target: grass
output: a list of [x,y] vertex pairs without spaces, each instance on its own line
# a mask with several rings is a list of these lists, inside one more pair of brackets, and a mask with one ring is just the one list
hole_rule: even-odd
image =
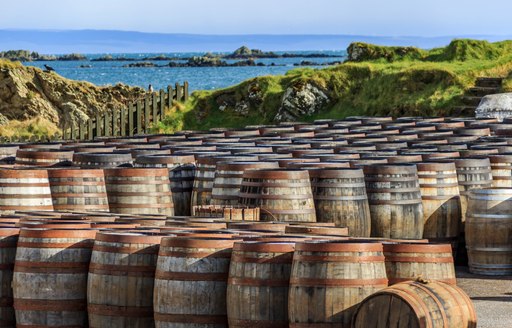
[[7,124],[0,126],[0,136],[8,138],[13,138],[26,139],[35,137],[39,139],[60,134],[60,129],[53,123],[41,117],[37,117],[29,120],[24,121],[10,120]]
[[[358,47],[367,51],[362,60],[346,62],[342,64],[322,69],[301,68],[290,71],[285,75],[257,77],[221,90],[195,92],[179,111],[172,111],[167,119],[161,125],[163,131],[167,125],[187,129],[207,129],[215,127],[235,128],[248,125],[273,123],[282,101],[283,95],[288,88],[299,88],[307,83],[312,84],[323,90],[329,97],[331,101],[318,112],[310,116],[297,118],[302,121],[310,121],[321,118],[340,118],[356,115],[388,115],[399,116],[450,115],[454,106],[461,105],[461,98],[467,88],[473,86],[476,78],[480,76],[496,76],[505,77],[504,84],[505,91],[512,90],[512,41],[492,43],[475,40],[455,40],[446,47],[433,49],[428,51],[409,47],[385,47],[357,43]],[[242,114],[238,109],[245,104],[249,110]]]

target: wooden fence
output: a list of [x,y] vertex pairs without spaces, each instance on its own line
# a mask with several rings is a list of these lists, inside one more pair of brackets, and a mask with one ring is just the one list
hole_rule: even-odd
[[107,136],[130,136],[150,133],[150,128],[162,119],[164,115],[164,109],[172,106],[173,101],[186,101],[188,98],[188,82],[184,82],[183,86],[176,83],[174,89],[172,86],[168,86],[166,91],[162,89],[158,92],[146,94],[145,99],[140,99],[133,104],[131,104],[125,109],[110,111],[89,119],[76,125],[66,126],[63,129],[63,140],[91,140],[96,137]]

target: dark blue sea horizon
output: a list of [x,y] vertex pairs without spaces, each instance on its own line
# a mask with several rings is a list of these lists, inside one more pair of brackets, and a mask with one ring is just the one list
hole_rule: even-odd
[[[199,90],[210,90],[224,88],[257,76],[286,74],[290,70],[298,68],[293,64],[305,61],[320,63],[328,63],[342,61],[346,58],[346,51],[336,51],[315,50],[311,51],[289,51],[285,53],[299,54],[305,56],[309,54],[323,54],[337,57],[329,57],[311,58],[305,57],[256,59],[257,63],[261,62],[267,65],[274,63],[275,66],[212,67],[122,67],[128,64],[138,62],[144,58],[162,55],[168,57],[185,58],[204,55],[204,53],[120,53],[83,54],[90,60],[86,61],[46,61],[24,62],[23,65],[39,67],[43,69],[45,64],[53,67],[58,74],[70,79],[90,82],[99,86],[114,85],[119,83],[146,88],[151,83],[154,89],[165,88],[169,85],[174,85],[177,81],[181,84],[185,81],[189,82],[190,91]],[[132,58],[136,61],[89,61],[106,55],[116,57]],[[168,64],[168,61],[150,61],[160,66]],[[307,66],[315,68],[322,68],[326,66]],[[88,68],[79,67],[82,65],[92,65]],[[235,60],[228,60],[228,64]],[[286,52],[275,52],[279,54]]]

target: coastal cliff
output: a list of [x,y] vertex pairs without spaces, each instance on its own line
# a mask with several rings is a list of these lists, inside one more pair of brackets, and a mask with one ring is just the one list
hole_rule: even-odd
[[92,115],[114,109],[125,108],[129,102],[145,94],[145,90],[137,87],[130,87],[121,84],[105,87],[99,87],[87,82],[69,80],[53,72],[44,71],[34,67],[25,67],[19,63],[0,60],[0,135],[30,134],[30,129],[34,130],[43,129],[38,133],[45,134],[56,133],[63,125],[76,124],[81,120],[86,120]]

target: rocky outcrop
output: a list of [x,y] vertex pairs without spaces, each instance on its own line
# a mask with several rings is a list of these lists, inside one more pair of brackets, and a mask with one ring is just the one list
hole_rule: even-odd
[[378,60],[383,59],[389,62],[406,59],[421,59],[424,55],[422,50],[414,47],[393,47],[381,46],[360,42],[355,42],[350,44],[347,49],[348,55],[348,61],[357,62]]
[[124,108],[131,102],[145,94],[145,90],[138,88],[133,88],[120,84],[110,87],[98,87],[90,83],[86,82],[68,80],[53,72],[46,72],[34,67],[25,67],[20,64],[9,63],[0,61],[0,113],[7,120],[15,120],[22,121],[37,118],[42,118],[61,127],[81,120],[85,120],[99,112],[104,112],[108,110]]
[[512,117],[512,93],[504,93],[498,94],[488,95],[483,98],[480,103],[475,112],[476,118],[495,118],[502,122],[505,117]]
[[309,116],[321,110],[330,100],[327,94],[326,90],[310,82],[300,82],[286,89],[283,96],[280,108],[274,120],[279,122],[293,120],[305,116]]

